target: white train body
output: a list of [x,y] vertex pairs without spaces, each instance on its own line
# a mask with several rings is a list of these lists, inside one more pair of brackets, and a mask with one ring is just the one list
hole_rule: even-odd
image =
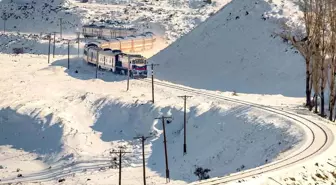
[[111,50],[105,51],[100,49],[96,47],[85,47],[84,50],[84,61],[85,61],[90,64],[97,65],[99,68],[109,70],[113,72],[113,73],[127,75],[129,69],[130,75],[131,77],[136,78],[146,78],[147,76],[147,63],[146,58],[140,55],[134,55],[122,53],[120,50]]

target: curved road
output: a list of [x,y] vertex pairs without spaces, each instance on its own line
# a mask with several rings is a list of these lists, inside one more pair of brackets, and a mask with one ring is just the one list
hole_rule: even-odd
[[[306,135],[306,139],[304,143],[296,150],[289,155],[284,158],[262,166],[232,174],[223,177],[217,178],[212,178],[207,180],[190,183],[193,185],[215,185],[222,184],[239,180],[245,178],[252,177],[258,175],[267,173],[286,168],[300,163],[310,159],[313,157],[318,155],[330,147],[334,140],[334,136],[331,130],[325,126],[316,123],[295,113],[282,110],[269,106],[262,105],[245,101],[235,99],[195,89],[185,87],[165,82],[155,81],[155,85],[157,85],[174,89],[179,90],[209,98],[217,100],[233,102],[236,103],[249,106],[256,108],[282,116],[286,118],[294,121],[305,131]],[[151,81],[147,79],[139,79],[145,82],[151,83]]]

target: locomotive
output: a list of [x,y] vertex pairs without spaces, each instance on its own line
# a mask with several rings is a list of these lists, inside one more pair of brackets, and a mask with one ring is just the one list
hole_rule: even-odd
[[147,59],[140,55],[130,54],[126,54],[119,50],[104,50],[100,48],[92,46],[84,47],[84,61],[90,64],[96,65],[98,68],[103,69],[109,70],[116,74],[127,75],[129,70],[130,77],[135,78],[147,78]]

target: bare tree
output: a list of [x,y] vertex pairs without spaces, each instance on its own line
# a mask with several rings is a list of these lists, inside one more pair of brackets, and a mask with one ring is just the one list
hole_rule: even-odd
[[321,79],[320,86],[321,106],[321,110],[320,114],[323,118],[325,116],[324,109],[324,92],[327,80],[326,81],[327,76],[326,63],[326,54],[327,48],[326,50],[327,43],[326,45],[327,37],[327,24],[326,17],[327,19],[326,6],[326,0],[315,0],[316,5],[314,6],[316,7],[315,11],[317,19],[316,21],[317,27],[319,31],[315,32],[317,33],[316,37],[317,37],[314,51],[316,56],[316,59],[319,64],[320,74],[320,81]]
[[327,60],[329,73],[328,77],[329,91],[329,120],[332,121],[333,116],[333,112],[335,105],[336,98],[335,97],[336,70],[336,14],[335,10],[336,8],[336,4],[334,0],[327,0],[327,12],[328,16],[327,17],[327,21],[329,25],[330,31],[328,42],[327,51],[327,56],[328,56]]
[[315,0],[299,0],[298,2],[303,9],[303,20],[305,27],[305,34],[295,34],[292,28],[285,24],[284,22],[283,27],[284,32],[278,35],[287,40],[291,41],[291,43],[300,53],[304,57],[306,66],[306,105],[311,111],[312,107],[311,101],[312,85],[311,79],[312,71],[312,61],[311,63],[312,58],[315,40],[316,38],[314,33],[316,32],[316,16],[314,10]]

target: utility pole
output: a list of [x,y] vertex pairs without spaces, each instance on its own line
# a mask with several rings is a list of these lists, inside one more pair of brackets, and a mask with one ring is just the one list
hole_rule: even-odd
[[79,55],[80,41],[80,32],[77,32],[77,36],[78,48],[78,57],[79,59]]
[[166,119],[168,124],[169,124],[168,119],[172,119],[172,117],[170,116],[162,116],[154,119],[158,119],[162,120],[163,129],[164,141],[165,158],[166,168],[166,182],[168,183],[170,180],[169,170],[168,161],[168,155],[167,146],[166,142],[167,144],[166,136],[165,123]]
[[183,95],[185,96],[177,96],[183,98],[184,100],[184,143],[183,150],[184,156],[187,152],[186,137],[186,121],[187,123],[186,118],[186,102],[187,98],[191,98],[193,96],[189,96]]
[[152,101],[154,105],[154,66],[158,66],[160,64],[152,64],[154,63],[150,64],[151,66],[151,73],[152,87]]
[[145,163],[145,149],[144,151],[145,146],[144,143],[146,139],[150,138],[150,136],[146,136],[146,137],[144,136],[140,136],[142,137],[136,137],[133,139],[141,139],[142,144],[142,148],[143,162],[143,179],[144,185],[146,185],[146,178]]
[[62,40],[62,19],[64,18],[59,18],[60,22],[60,37]]
[[131,65],[130,56],[128,56],[128,68],[127,77],[128,75],[127,82],[127,91],[129,90],[129,86],[130,72],[130,65],[131,67],[130,63]]
[[3,18],[4,24],[4,35],[6,32],[6,24],[7,18]]
[[53,32],[53,59],[55,56],[55,42],[56,36],[56,32]]
[[70,69],[70,40],[68,40],[68,69]]
[[99,49],[97,49],[96,63],[96,80],[98,77],[98,69],[99,61],[98,63],[99,57]]
[[130,153],[132,152],[128,152],[122,151],[120,148],[119,152],[113,152],[113,151],[109,153],[113,154],[111,153],[115,153],[119,154],[119,166],[118,164],[119,168],[119,185],[121,185],[121,176],[122,162],[122,158],[123,154]]
[[48,47],[48,65],[50,62],[50,46],[51,40],[51,36],[49,33],[48,38],[48,44],[49,42]]

